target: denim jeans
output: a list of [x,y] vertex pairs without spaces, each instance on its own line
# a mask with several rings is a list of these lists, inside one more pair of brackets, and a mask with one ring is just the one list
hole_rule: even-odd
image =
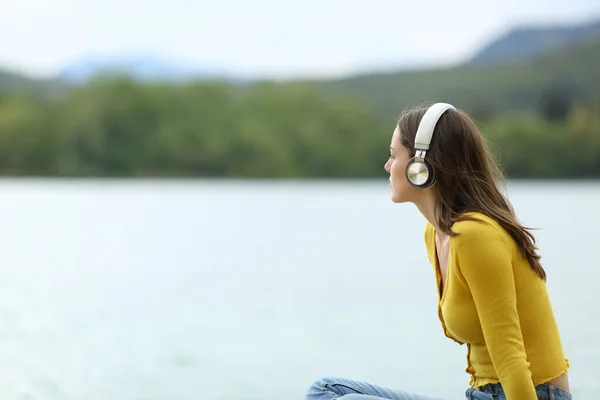
[[[376,386],[369,383],[347,379],[331,377],[327,377],[318,380],[311,385],[306,394],[305,400],[332,400],[336,399],[347,400],[451,400],[451,399],[423,394],[413,393]],[[465,393],[467,400],[506,400],[501,384],[492,384],[482,387],[480,391],[472,388],[467,389]],[[572,400],[571,394],[557,387],[550,385],[540,385],[536,387],[539,400]]]
[[[482,387],[480,391],[476,391],[475,389],[467,389],[466,394],[468,400],[506,400],[506,396],[502,387],[501,384],[489,384]],[[572,400],[571,394],[555,386],[547,384],[537,385],[536,389],[538,400]]]

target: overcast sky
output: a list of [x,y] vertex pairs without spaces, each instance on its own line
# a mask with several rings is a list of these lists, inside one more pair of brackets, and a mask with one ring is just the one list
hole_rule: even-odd
[[297,1],[261,0],[0,0],[0,66],[38,75],[54,75],[71,62],[87,55],[135,52],[153,53],[161,57],[171,57],[201,68],[227,69],[241,73],[275,76],[312,75],[329,76],[371,67],[384,68],[392,66],[454,62],[470,55],[480,46],[516,25],[526,23],[539,24],[586,21],[600,17],[600,0],[455,0],[451,1],[435,0],[307,0]]

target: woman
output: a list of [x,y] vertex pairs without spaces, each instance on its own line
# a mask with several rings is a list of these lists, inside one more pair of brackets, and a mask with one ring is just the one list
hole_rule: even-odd
[[[468,399],[524,400],[545,399],[566,400],[571,399],[567,374],[569,363],[564,354],[559,333],[545,284],[545,272],[541,265],[532,234],[518,222],[510,204],[495,186],[501,174],[476,126],[466,114],[445,103],[436,103],[430,107],[411,110],[402,115],[392,136],[389,158],[384,167],[389,174],[392,201],[396,203],[413,202],[427,220],[424,235],[429,260],[434,268],[438,292],[438,315],[446,336],[459,343],[467,345],[467,372],[472,376],[465,394]],[[436,397],[377,387],[368,383],[336,378],[324,378],[314,383],[307,392],[307,400],[370,400],[381,399],[404,400],[440,400]]]

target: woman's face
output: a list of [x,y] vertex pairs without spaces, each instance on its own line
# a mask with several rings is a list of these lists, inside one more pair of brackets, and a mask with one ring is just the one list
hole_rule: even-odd
[[392,201],[396,203],[415,202],[422,194],[422,190],[416,188],[409,183],[405,174],[405,168],[411,157],[408,150],[401,144],[399,127],[397,125],[392,136],[390,148],[390,156],[384,167],[389,174],[391,197]]

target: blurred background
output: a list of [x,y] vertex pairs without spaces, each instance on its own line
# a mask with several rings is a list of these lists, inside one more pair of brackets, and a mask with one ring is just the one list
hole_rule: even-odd
[[406,108],[436,101],[449,102],[473,115],[508,175],[508,193],[522,223],[535,228],[570,369],[572,392],[576,399],[596,399],[600,390],[600,314],[597,296],[597,247],[600,195],[600,3],[596,0],[526,0],[441,2],[308,0],[304,2],[153,0],[0,0],[0,186],[2,270],[0,277],[0,395],[3,399],[222,400],[302,399],[310,383],[323,376],[340,376],[405,390],[461,399],[468,384],[466,349],[445,338],[437,314],[435,279],[423,244],[424,219],[414,207],[392,205],[384,165],[397,116]]

